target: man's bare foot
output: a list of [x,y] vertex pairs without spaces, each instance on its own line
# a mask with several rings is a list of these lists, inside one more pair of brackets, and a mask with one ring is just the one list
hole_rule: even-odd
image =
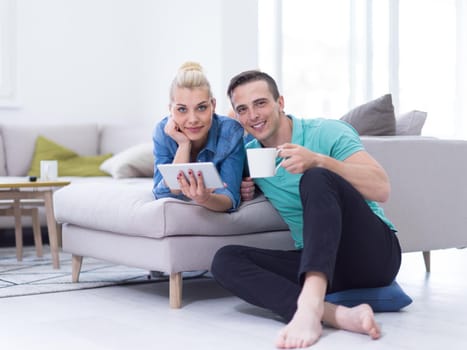
[[313,311],[311,308],[299,307],[295,313],[292,319],[279,333],[276,343],[276,347],[283,349],[302,348],[311,346],[318,340],[322,333],[322,326],[321,322],[322,316],[322,312]]
[[381,334],[380,328],[376,322],[373,311],[368,304],[363,304],[350,308],[342,306],[337,306],[326,304],[325,307],[325,313],[326,315],[328,305],[332,308],[335,307],[334,322],[330,322],[330,325],[336,328],[369,335],[372,339],[376,339],[380,338]]

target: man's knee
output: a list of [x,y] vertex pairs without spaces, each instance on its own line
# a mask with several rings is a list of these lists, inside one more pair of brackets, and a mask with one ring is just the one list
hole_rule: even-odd
[[222,279],[222,276],[231,274],[232,264],[238,257],[240,253],[240,246],[236,245],[228,245],[219,249],[214,255],[210,270],[212,274],[216,280]]
[[301,178],[299,187],[301,192],[305,188],[316,186],[320,186],[331,181],[336,175],[335,173],[327,169],[323,168],[311,168],[306,170]]
[[322,181],[331,177],[335,174],[335,173],[327,169],[318,167],[314,167],[305,171],[302,177],[302,182],[304,178],[313,181]]

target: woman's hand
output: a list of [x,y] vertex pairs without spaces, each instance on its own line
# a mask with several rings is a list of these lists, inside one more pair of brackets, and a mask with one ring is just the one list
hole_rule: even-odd
[[209,200],[214,189],[206,189],[204,181],[201,170],[195,174],[191,168],[188,172],[188,179],[183,172],[180,172],[177,177],[178,182],[180,186],[181,191],[184,195],[197,203],[202,205]]
[[255,185],[251,177],[245,177],[241,183],[240,193],[241,195],[241,199],[244,201],[248,201],[253,199],[255,194]]
[[178,145],[186,144],[190,142],[189,138],[181,131],[181,129],[172,116],[170,117],[169,117],[168,121],[164,129],[165,133],[171,137]]

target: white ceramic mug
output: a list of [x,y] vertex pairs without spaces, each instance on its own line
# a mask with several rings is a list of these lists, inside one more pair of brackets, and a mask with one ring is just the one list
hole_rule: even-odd
[[40,180],[43,181],[53,181],[57,179],[58,175],[58,161],[56,160],[41,160],[40,163]]
[[276,158],[279,150],[275,148],[252,148],[247,150],[247,155],[250,177],[254,178],[271,177],[275,175],[277,170],[278,166],[276,168]]

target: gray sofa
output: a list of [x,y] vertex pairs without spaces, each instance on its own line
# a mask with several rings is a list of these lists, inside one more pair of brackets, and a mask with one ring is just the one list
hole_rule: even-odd
[[[51,125],[43,124],[29,125],[5,123],[0,125],[0,182],[11,181],[13,177],[19,181],[29,180],[27,174],[33,158],[36,138],[40,135],[44,136],[82,155],[95,155],[109,153],[115,154],[131,146],[151,139],[152,125],[134,127],[126,125],[99,125],[95,123]],[[61,178],[75,182],[113,181],[112,177],[82,177],[70,176]],[[14,228],[14,221],[11,217],[3,216],[0,220],[0,228]],[[44,208],[39,208],[39,220],[42,225],[46,224]],[[24,227],[32,227],[31,217],[25,217],[22,222]],[[26,204],[26,208],[31,207]]]
[[[154,201],[151,191],[152,183],[136,182],[127,179],[122,182],[108,183],[87,183],[71,185],[55,193],[56,217],[63,224],[63,249],[74,254],[74,280],[77,280],[82,257],[90,256],[118,263],[170,273],[170,303],[172,307],[180,307],[182,294],[182,271],[209,269],[212,257],[218,248],[226,244],[245,244],[269,248],[291,249],[293,245],[286,226],[276,211],[263,196],[259,196],[252,202],[244,202],[237,212],[228,214],[211,212],[195,204],[172,199]],[[442,140],[415,136],[397,136],[393,137],[362,137],[364,144],[368,151],[385,166],[391,179],[392,193],[390,200],[383,205],[388,215],[399,229],[403,252],[420,251],[424,253],[426,267],[429,271],[429,251],[435,249],[462,247],[467,244],[467,236],[464,230],[467,220],[464,207],[467,202],[467,191],[463,185],[463,179],[467,172],[467,163],[452,161],[456,154],[467,154],[467,142]]]
[[[170,274],[169,294],[170,306],[177,308],[182,304],[182,272],[209,269],[213,255],[222,246],[228,244],[245,244],[268,248],[291,249],[293,245],[286,226],[276,211],[261,194],[253,201],[243,203],[238,211],[231,213],[218,213],[207,210],[195,204],[168,198],[155,201],[152,194],[152,180],[151,176],[116,178],[110,177],[72,178],[72,184],[54,192],[55,217],[63,225],[62,250],[73,254],[73,281],[78,281],[83,257],[92,257],[112,262]],[[381,137],[362,137],[366,150],[384,165],[391,179],[392,193],[389,201],[383,205],[389,218],[396,224],[404,252],[424,251],[426,267],[429,271],[429,251],[437,249],[465,247],[467,243],[466,224],[467,189],[462,183],[467,174],[467,163],[460,161],[467,152],[467,141],[442,140],[417,136],[401,136]],[[50,128],[41,126],[22,128],[10,126],[1,130],[6,160],[3,175],[10,176],[9,169],[16,169],[11,175],[25,176],[33,149],[33,142],[27,140],[26,147],[15,143],[23,132],[31,140],[39,134],[44,134],[81,154],[118,153],[138,143],[150,141],[152,126],[133,127],[123,126],[74,125]],[[24,161],[11,160],[20,150]]]

